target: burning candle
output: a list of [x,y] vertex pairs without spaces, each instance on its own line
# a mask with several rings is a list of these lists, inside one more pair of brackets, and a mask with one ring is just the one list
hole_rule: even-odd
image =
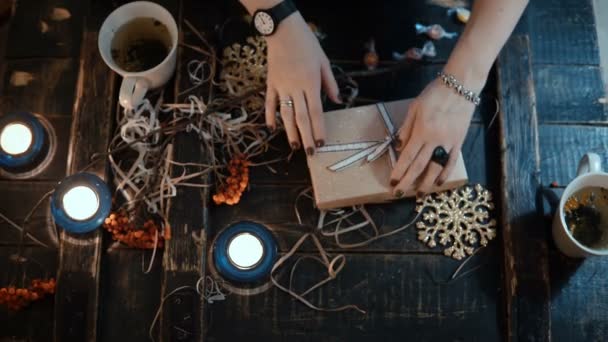
[[213,258],[215,267],[220,275],[229,280],[241,283],[254,283],[268,277],[276,259],[277,255],[277,244],[271,232],[265,227],[259,224],[246,221],[233,224],[219,233],[213,245]]
[[80,221],[88,219],[94,215],[99,208],[99,200],[95,192],[89,186],[75,186],[66,192],[62,200],[63,208],[67,215],[73,219]]
[[31,129],[22,123],[13,123],[6,125],[0,134],[0,148],[7,153],[13,155],[18,155],[23,153],[27,151],[30,147],[32,143],[33,138]]
[[4,168],[10,171],[25,171],[37,166],[46,155],[48,149],[47,132],[38,118],[31,113],[23,112],[8,114],[0,118],[0,167]]
[[94,230],[99,227],[110,213],[111,205],[111,193],[106,183],[97,176],[89,173],[79,173],[68,177],[61,182],[54,191],[51,201],[51,210],[56,223],[67,231],[74,233],[85,233]]
[[227,253],[229,259],[233,265],[242,270],[250,269],[256,266],[262,258],[264,254],[264,248],[260,239],[251,233],[245,232],[246,233],[241,233],[233,237],[228,244]]

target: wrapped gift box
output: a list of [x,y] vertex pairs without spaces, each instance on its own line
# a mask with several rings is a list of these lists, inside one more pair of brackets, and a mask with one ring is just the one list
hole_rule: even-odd
[[[395,200],[393,189],[389,184],[392,167],[398,156],[391,142],[389,131],[396,132],[404,121],[410,100],[397,101],[327,112],[323,116],[328,134],[325,146],[308,158],[308,166],[310,170],[316,204],[319,209],[329,209],[369,203],[379,203]],[[458,187],[468,182],[467,174],[461,154],[448,180],[440,187],[436,187],[433,191],[441,191]],[[415,196],[415,190],[411,189],[405,194],[406,198]]]

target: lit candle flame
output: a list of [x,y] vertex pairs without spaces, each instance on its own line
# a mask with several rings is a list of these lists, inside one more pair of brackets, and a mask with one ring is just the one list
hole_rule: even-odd
[[19,123],[14,123],[8,125],[4,128],[0,134],[0,146],[2,150],[9,154],[13,155],[17,155],[26,152],[29,148],[31,146],[33,137],[32,132],[26,125]]
[[99,210],[99,199],[97,195],[90,187],[84,186],[75,186],[75,187],[67,191],[64,195],[62,200],[63,208],[67,215],[73,219],[82,221],[90,218]]
[[227,252],[230,260],[238,269],[248,269],[252,268],[258,264],[264,255],[264,248],[259,238],[249,233],[245,232],[237,235],[230,241]]

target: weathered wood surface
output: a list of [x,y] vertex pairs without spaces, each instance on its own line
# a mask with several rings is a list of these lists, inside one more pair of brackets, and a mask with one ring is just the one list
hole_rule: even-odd
[[17,4],[16,13],[11,23],[7,51],[7,56],[11,58],[56,57],[73,57],[78,58],[82,41],[82,29],[86,12],[88,8],[89,1],[75,0],[18,0]]
[[[57,276],[57,288],[55,308],[55,328],[54,340],[59,341],[75,340],[86,341],[95,341],[98,336],[98,321],[101,253],[102,243],[102,230],[97,230],[83,235],[75,235],[62,231]],[[97,27],[88,26],[98,22],[90,18],[90,23],[83,29],[80,57],[78,82],[76,86],[70,146],[70,152],[68,156],[68,175],[77,172],[89,164],[93,155],[104,152],[109,141],[112,127],[114,103],[113,94],[115,75],[103,62],[97,48]],[[88,171],[106,179],[105,161],[93,165]],[[105,17],[109,12],[101,10],[100,6],[92,6],[89,16]]]
[[563,0],[559,1],[545,0],[530,1],[528,11],[529,18],[528,25],[530,37],[531,53],[534,64],[584,65],[599,65],[599,55],[592,0]]
[[509,340],[549,340],[551,320],[550,313],[550,296],[547,243],[549,239],[549,234],[535,208],[538,193],[541,183],[538,136],[538,119],[536,111],[530,56],[530,42],[524,30],[516,30],[499,56],[498,67],[499,95],[501,103],[501,112],[500,117],[502,130],[500,135],[502,154],[502,225],[504,256],[504,268],[507,335]]
[[[208,341],[266,340],[284,341],[428,341],[441,338],[457,341],[495,341],[500,339],[499,321],[495,319],[499,308],[495,298],[500,296],[499,277],[479,276],[499,267],[499,253],[495,250],[489,249],[477,258],[471,260],[470,267],[486,263],[480,270],[446,285],[437,283],[448,279],[459,263],[439,255],[349,254],[344,269],[335,280],[307,297],[315,304],[332,307],[348,304],[355,304],[367,311],[366,315],[352,311],[333,313],[315,312],[293,300],[286,294],[274,288],[263,294],[252,296],[229,295],[225,302],[217,302],[210,305]],[[294,288],[303,289],[318,281],[322,270],[315,265],[303,263],[301,270],[294,280]],[[288,283],[287,273],[282,281]]]
[[538,65],[533,68],[533,78],[537,101],[536,106],[540,123],[565,123],[606,124],[608,117],[606,106],[602,102],[606,100],[600,67],[598,66],[552,65]]

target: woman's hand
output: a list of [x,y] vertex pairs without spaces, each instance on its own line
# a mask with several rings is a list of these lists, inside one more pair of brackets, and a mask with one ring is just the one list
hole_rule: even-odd
[[[341,103],[338,87],[331,69],[329,61],[319,44],[317,39],[303,19],[301,15],[297,12],[285,19],[272,36],[266,38],[268,47],[268,67],[266,101],[266,122],[270,130],[276,129],[276,114],[278,106],[292,150],[297,149],[303,144],[308,155],[314,154],[315,146],[319,147],[324,145],[326,132],[322,118],[321,88],[323,87],[331,100],[337,103]],[[279,105],[280,100],[284,102],[290,100],[294,103],[292,107],[283,103]]]
[[[399,132],[398,150],[401,150],[400,156],[391,174],[391,184],[394,188],[395,197],[401,197],[409,190],[416,189],[419,197],[432,191],[434,185],[442,185],[448,178],[457,160],[469,126],[475,105],[458,94],[452,89],[443,84],[441,80],[435,78],[410,105],[407,116]],[[449,160],[444,168],[436,162],[430,161],[434,149],[441,146],[449,153]],[[482,85],[477,88],[481,89]]]

